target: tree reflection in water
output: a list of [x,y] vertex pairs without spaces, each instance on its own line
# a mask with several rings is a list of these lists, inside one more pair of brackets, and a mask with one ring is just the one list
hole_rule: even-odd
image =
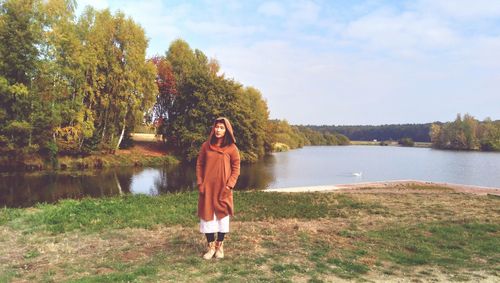
[[[92,197],[96,198],[126,194],[130,193],[134,194],[139,193],[153,195],[196,190],[196,173],[194,164],[182,164],[157,168],[119,168],[94,171],[75,172],[65,171],[54,173],[5,173],[0,176],[0,206],[15,207],[28,207],[40,203],[53,203],[65,198],[80,199],[86,197]],[[241,174],[235,189],[239,190],[260,189],[267,188],[274,180],[272,168],[275,162],[274,156],[269,156],[256,164],[242,164]]]

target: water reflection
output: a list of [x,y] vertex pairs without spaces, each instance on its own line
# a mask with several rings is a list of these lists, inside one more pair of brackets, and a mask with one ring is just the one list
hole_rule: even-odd
[[262,161],[255,164],[243,164],[241,168],[241,174],[236,185],[235,189],[241,190],[254,189],[265,189],[270,187],[274,184],[276,180],[276,176],[273,171],[276,166],[276,158],[273,154],[265,157]]
[[138,194],[157,195],[159,194],[158,188],[161,184],[161,176],[160,171],[152,168],[148,168],[137,174],[133,176],[132,181],[130,185],[130,192],[134,194]]
[[[115,195],[129,192],[129,186],[125,185],[129,183],[128,178],[111,171],[105,172],[97,172],[93,174],[87,174],[83,175],[74,173],[54,174],[56,173],[38,174],[26,174],[20,173],[4,175],[0,177],[1,182],[0,187],[0,206],[17,207],[22,207],[31,206],[37,203],[51,203],[61,199],[68,198],[79,199],[85,197],[102,197]],[[120,191],[116,184],[121,184],[123,189]],[[117,182],[118,178],[123,180]]]
[[[168,166],[161,168],[124,168],[87,172],[32,173],[5,173],[0,176],[0,206],[15,207],[25,207],[32,206],[38,203],[52,203],[67,198],[80,199],[86,197],[102,197],[126,194],[128,193],[154,195],[184,191],[191,191],[196,189],[196,174],[194,164],[183,164],[176,166]],[[274,180],[271,168],[276,160],[272,155],[258,164],[242,165],[241,175],[235,188],[236,190],[259,189],[267,188]]]

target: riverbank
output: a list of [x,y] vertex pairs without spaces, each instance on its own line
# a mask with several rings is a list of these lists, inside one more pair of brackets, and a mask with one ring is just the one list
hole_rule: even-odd
[[176,164],[180,162],[178,159],[171,155],[164,149],[164,145],[159,141],[154,141],[139,139],[136,140],[134,136],[134,146],[129,149],[121,149],[109,154],[93,155],[86,157],[74,158],[76,157],[59,157],[59,169],[75,169],[79,170],[84,169],[96,169],[116,167],[134,167],[157,166]]
[[[396,141],[389,142],[387,141],[382,142],[380,141],[350,141],[350,145],[366,145],[383,146],[381,145],[388,146],[402,146]],[[430,148],[432,147],[432,143],[428,142],[414,142],[414,143],[413,147],[426,148]],[[383,143],[385,144],[380,144]]]
[[169,153],[162,142],[156,138],[154,134],[132,134],[132,138],[134,142],[134,146],[129,149],[120,149],[113,152],[107,152],[95,153],[88,156],[58,156],[55,165],[49,163],[38,155],[34,155],[28,156],[15,162],[8,160],[7,157],[0,158],[0,168],[3,171],[22,171],[63,170],[80,170],[97,169],[117,167],[131,167],[154,166],[159,166],[167,164],[178,164],[180,161]]
[[86,282],[127,281],[168,281],[193,282],[246,280],[251,281],[324,281],[423,282],[473,281],[496,282],[500,275],[498,266],[500,251],[500,200],[497,196],[460,193],[448,187],[429,185],[408,184],[399,186],[387,186],[384,190],[362,189],[330,193],[235,192],[236,210],[226,242],[226,258],[218,261],[204,261],[200,257],[204,249],[204,240],[197,230],[196,206],[197,192],[169,194],[156,197],[129,196],[100,199],[66,200],[54,205],[43,205],[27,209],[0,209],[0,281],[63,281]]

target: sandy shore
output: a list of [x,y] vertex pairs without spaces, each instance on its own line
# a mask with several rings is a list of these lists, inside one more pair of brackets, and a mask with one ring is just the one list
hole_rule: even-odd
[[296,187],[265,189],[264,191],[272,192],[338,192],[360,190],[370,188],[373,193],[373,188],[378,192],[389,192],[395,188],[411,185],[429,186],[437,186],[450,188],[457,192],[474,194],[479,195],[487,195],[487,194],[500,196],[500,188],[468,185],[448,183],[429,182],[416,180],[396,180],[394,181],[368,182],[361,183],[317,186],[308,186]]

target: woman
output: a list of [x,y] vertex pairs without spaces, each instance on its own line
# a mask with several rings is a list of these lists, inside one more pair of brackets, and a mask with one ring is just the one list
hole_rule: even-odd
[[[232,191],[237,181],[240,171],[240,158],[238,149],[235,144],[236,141],[234,136],[232,127],[228,119],[224,118],[218,118],[215,121],[208,139],[201,147],[197,160],[196,170],[197,176],[197,182],[199,190],[198,209],[198,215],[200,219],[200,232],[205,234],[208,244],[208,251],[204,254],[203,258],[208,260],[213,257],[220,258],[224,258],[223,245],[224,235],[229,232],[229,216],[234,216],[233,201],[233,195]],[[217,233],[217,241],[215,241],[215,233]]]

